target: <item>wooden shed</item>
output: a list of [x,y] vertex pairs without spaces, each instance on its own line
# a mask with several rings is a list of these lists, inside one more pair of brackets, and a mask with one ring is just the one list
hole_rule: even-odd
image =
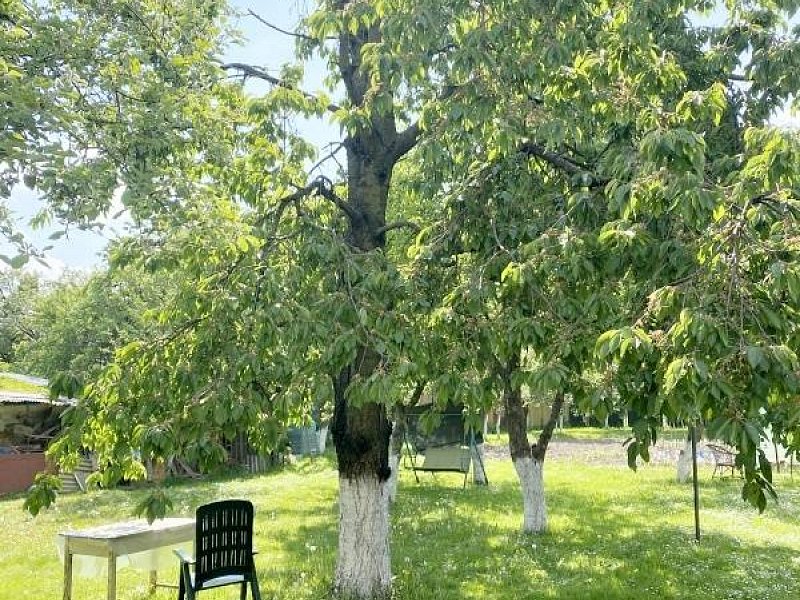
[[47,396],[40,394],[16,392],[0,392],[0,494],[22,491],[28,488],[33,482],[35,474],[45,469],[45,461],[44,452],[49,442],[59,431],[61,413],[71,405],[71,401],[64,399],[51,401]]

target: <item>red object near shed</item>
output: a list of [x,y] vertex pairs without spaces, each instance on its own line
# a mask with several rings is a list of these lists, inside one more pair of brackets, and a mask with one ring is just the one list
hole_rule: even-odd
[[36,474],[45,470],[45,456],[43,452],[27,452],[23,453],[0,455],[0,494],[24,491],[33,483]]

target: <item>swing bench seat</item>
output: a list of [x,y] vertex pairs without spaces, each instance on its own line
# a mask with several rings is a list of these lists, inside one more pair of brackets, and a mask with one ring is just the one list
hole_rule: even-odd
[[452,472],[464,474],[464,488],[466,484],[467,475],[469,471],[471,463],[471,452],[469,447],[457,445],[427,447],[424,453],[424,459],[421,466],[412,463],[412,468],[417,479],[419,481],[416,475],[417,471],[436,473],[437,472]]

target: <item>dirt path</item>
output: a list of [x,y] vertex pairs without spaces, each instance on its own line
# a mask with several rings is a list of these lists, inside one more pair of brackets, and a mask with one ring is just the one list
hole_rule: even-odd
[[[572,460],[586,464],[627,466],[627,455],[626,448],[617,440],[557,440],[551,440],[547,453],[547,459],[555,459]],[[661,440],[651,451],[650,464],[659,464],[676,465],[680,451],[684,443],[672,440]],[[493,444],[490,435],[485,447],[486,457],[500,459],[509,458],[509,451],[507,446]],[[701,442],[698,446],[698,462],[713,464],[713,458]]]

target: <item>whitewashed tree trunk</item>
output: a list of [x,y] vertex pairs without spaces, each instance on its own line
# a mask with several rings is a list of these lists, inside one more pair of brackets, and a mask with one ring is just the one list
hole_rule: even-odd
[[677,464],[677,469],[676,478],[679,483],[685,483],[690,479],[692,472],[692,452],[691,441],[690,439],[685,442],[684,448],[680,452]]
[[388,482],[379,480],[376,475],[365,474],[355,478],[339,477],[340,496],[339,553],[337,561],[334,586],[337,593],[347,597],[354,596],[360,600],[388,597],[390,593],[391,577],[389,546],[389,497]]
[[547,517],[544,491],[543,468],[543,462],[527,457],[514,459],[513,464],[520,480],[524,514],[522,531],[526,533],[543,533],[547,527]]
[[327,438],[329,429],[329,425],[324,425],[319,428],[317,433],[318,437],[317,443],[318,445],[317,449],[319,454],[324,454],[326,449],[327,443]]
[[623,427],[628,429],[629,425],[629,411],[626,409],[623,414]]
[[390,502],[394,502],[396,498],[399,475],[400,456],[396,453],[390,452],[389,459],[389,466],[391,470],[390,476],[387,485],[388,493]]
[[487,485],[487,479],[485,471],[485,463],[484,444],[474,444],[471,449],[473,472],[473,483],[477,485]]

